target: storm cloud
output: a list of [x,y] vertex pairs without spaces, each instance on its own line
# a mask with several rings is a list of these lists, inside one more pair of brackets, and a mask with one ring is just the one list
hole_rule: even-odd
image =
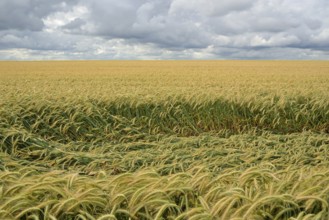
[[63,1],[51,0],[47,1],[39,0],[1,0],[0,5],[0,60],[89,59],[329,59],[329,53],[329,2],[325,0],[270,0],[266,1],[256,0],[210,0],[206,1],[196,0],[123,0],[119,1],[111,0],[71,0]]

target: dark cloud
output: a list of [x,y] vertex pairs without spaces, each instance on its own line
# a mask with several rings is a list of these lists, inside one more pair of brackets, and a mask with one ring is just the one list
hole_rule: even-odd
[[124,0],[120,1],[110,0],[68,0],[64,1],[52,0],[1,0],[0,5],[0,59],[149,59],[281,59],[329,59],[329,21],[326,17],[329,13],[329,2],[325,0],[317,0],[313,1],[305,0],[271,0],[267,1],[255,0],[210,0],[206,2],[201,0]]

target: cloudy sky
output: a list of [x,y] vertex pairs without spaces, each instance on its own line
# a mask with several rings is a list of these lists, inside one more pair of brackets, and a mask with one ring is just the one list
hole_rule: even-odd
[[65,1],[57,0],[0,0],[0,60],[97,59],[329,59],[329,0],[324,0],[69,0]]

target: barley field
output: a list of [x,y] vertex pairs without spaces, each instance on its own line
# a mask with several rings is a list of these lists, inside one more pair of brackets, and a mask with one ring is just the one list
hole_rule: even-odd
[[43,219],[47,220],[64,219],[74,220],[155,219],[198,220],[203,219],[244,220],[278,219],[300,220],[329,220],[329,61],[59,61],[45,62],[0,62],[0,219]]

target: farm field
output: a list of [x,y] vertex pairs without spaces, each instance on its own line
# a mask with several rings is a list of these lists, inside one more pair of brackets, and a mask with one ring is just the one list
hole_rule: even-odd
[[329,219],[329,61],[58,61],[44,62],[0,62],[0,219],[100,219],[182,219],[232,219],[239,220],[283,219],[298,220],[315,219],[324,220]]

